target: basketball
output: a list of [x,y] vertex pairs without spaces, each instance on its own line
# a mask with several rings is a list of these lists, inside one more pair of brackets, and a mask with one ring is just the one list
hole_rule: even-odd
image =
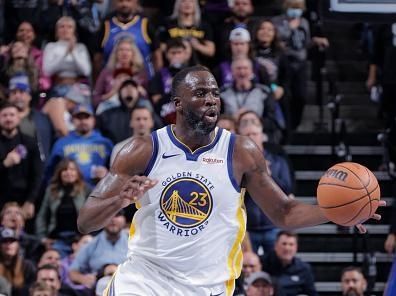
[[362,223],[371,217],[377,210],[380,198],[380,188],[377,180],[373,173],[365,167],[357,163],[349,162],[344,162],[335,165],[328,169],[321,178],[317,190],[317,195],[318,205],[327,219],[337,224],[345,226],[353,226],[357,224]]

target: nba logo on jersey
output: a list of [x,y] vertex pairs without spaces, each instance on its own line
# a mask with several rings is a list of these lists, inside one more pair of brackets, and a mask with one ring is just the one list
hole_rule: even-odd
[[169,184],[163,189],[160,201],[161,212],[158,217],[165,227],[171,232],[179,236],[186,236],[195,235],[204,229],[212,210],[213,202],[212,195],[209,189],[202,182],[197,179],[189,178],[180,178],[182,179],[177,179]]

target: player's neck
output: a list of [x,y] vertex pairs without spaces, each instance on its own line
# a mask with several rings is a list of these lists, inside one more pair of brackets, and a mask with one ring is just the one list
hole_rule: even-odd
[[204,135],[200,133],[198,133],[190,128],[189,127],[178,124],[176,127],[176,125],[172,125],[172,129],[174,134],[178,140],[188,147],[193,151],[199,148],[207,145],[211,143],[213,140],[215,136],[215,130],[206,135]]

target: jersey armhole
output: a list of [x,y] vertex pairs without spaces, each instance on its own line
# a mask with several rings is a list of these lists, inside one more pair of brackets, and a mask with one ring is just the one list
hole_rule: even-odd
[[148,176],[150,173],[155,163],[158,153],[159,144],[158,143],[158,136],[156,131],[155,131],[151,133],[152,141],[152,148],[153,148],[151,157],[147,166],[143,174],[143,175]]
[[228,175],[231,182],[234,188],[238,193],[239,191],[240,193],[241,189],[239,185],[234,176],[233,169],[233,157],[235,142],[236,137],[235,134],[231,134],[230,136],[228,148],[227,159],[227,165]]

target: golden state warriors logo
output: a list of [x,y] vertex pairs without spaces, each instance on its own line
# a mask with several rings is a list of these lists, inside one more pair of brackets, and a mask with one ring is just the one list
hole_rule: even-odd
[[205,185],[196,179],[188,178],[182,178],[174,181],[167,186],[163,191],[160,201],[160,205],[163,212],[169,221],[170,221],[175,225],[182,228],[189,228],[198,226],[205,222],[210,215],[213,203],[211,193]]

